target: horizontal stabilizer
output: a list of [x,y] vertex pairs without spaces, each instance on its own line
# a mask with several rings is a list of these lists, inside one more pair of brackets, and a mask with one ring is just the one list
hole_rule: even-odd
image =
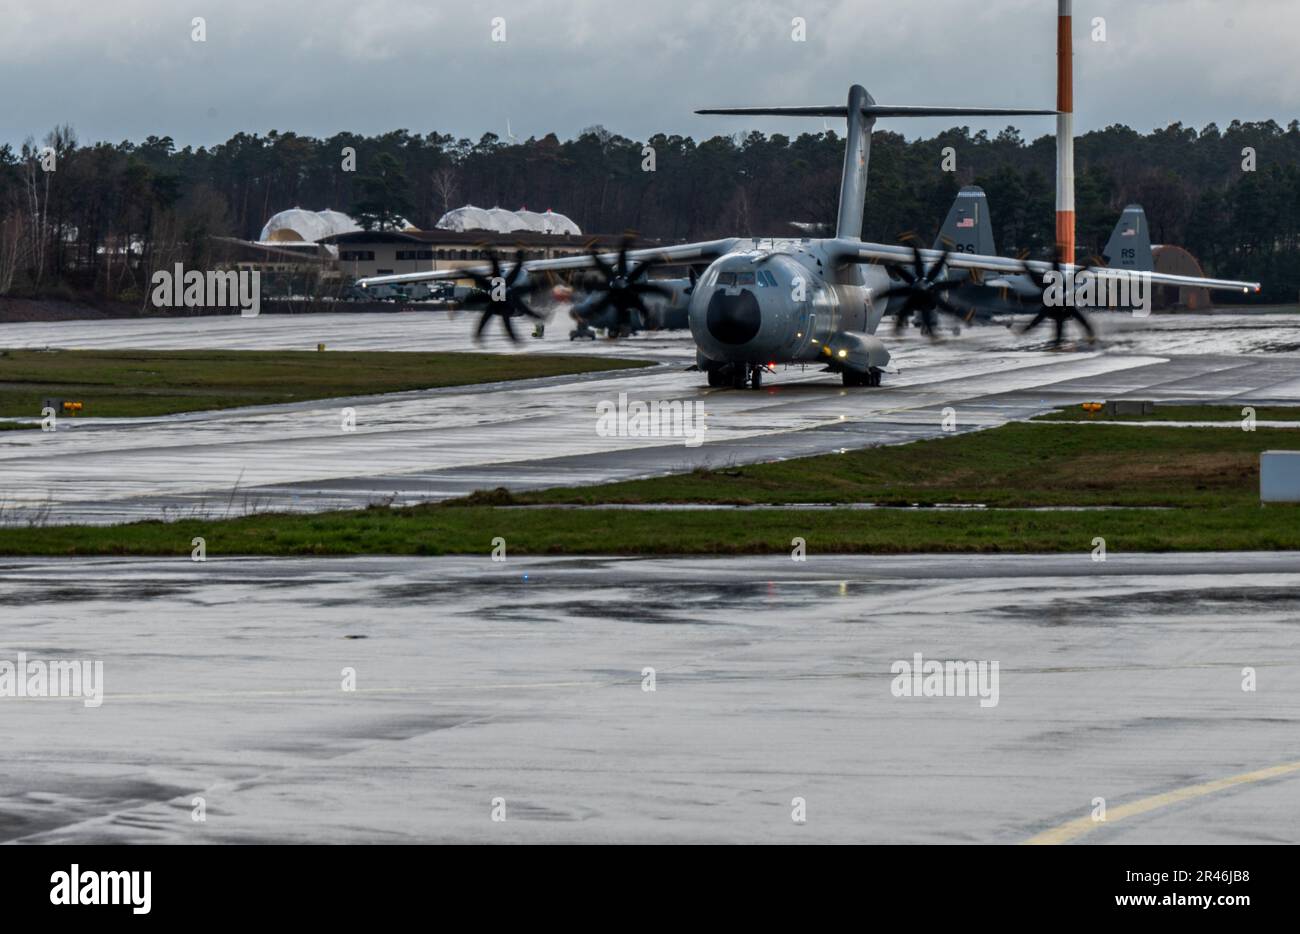
[[872,117],[904,117],[981,116],[1048,115],[1056,115],[1058,111],[1050,109],[986,108],[964,107],[938,107],[874,104],[863,108],[864,115]]
[[[870,118],[893,117],[991,116],[1040,115],[1055,115],[1058,111],[1039,109],[945,107],[937,107],[902,105],[884,105],[872,103],[860,108],[860,114]],[[849,109],[843,105],[832,105],[824,106],[810,105],[808,106],[716,108],[697,110],[696,114],[709,115],[791,116],[814,117],[846,117]]]

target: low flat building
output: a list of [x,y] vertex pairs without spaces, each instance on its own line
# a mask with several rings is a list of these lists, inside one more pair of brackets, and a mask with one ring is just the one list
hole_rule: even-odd
[[[335,246],[338,251],[337,264],[339,272],[345,278],[357,279],[365,277],[445,270],[480,265],[486,260],[489,249],[510,260],[521,247],[527,260],[546,259],[586,253],[594,248],[602,252],[616,251],[624,239],[622,235],[569,235],[522,231],[503,233],[479,230],[461,231],[437,229],[428,231],[356,231],[322,238],[321,243]],[[658,241],[633,239],[634,249],[656,246]]]

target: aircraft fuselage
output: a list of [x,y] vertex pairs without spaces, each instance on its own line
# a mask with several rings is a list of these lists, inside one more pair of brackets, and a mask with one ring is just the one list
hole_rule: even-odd
[[888,303],[874,298],[891,287],[890,277],[882,266],[835,262],[816,240],[741,240],[734,250],[714,260],[701,275],[690,301],[689,324],[697,346],[701,368],[710,369],[720,365],[759,366],[790,363],[826,363],[834,367],[851,366],[845,337],[870,348],[871,366],[882,367],[889,355],[874,335]]

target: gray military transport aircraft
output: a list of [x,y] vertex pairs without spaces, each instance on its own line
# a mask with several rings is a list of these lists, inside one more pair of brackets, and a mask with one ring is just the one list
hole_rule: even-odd
[[[865,242],[861,240],[872,129],[877,119],[893,117],[1053,115],[1054,110],[879,105],[861,85],[853,85],[843,105],[705,109],[696,113],[761,116],[844,117],[848,122],[835,237],[814,239],[732,238],[604,254],[526,261],[520,253],[508,269],[493,255],[490,266],[373,277],[359,281],[362,287],[471,276],[484,286],[484,311],[476,331],[480,336],[492,316],[499,316],[512,338],[511,317],[539,317],[524,299],[538,288],[534,275],[567,270],[596,269],[606,274],[607,302],[621,312],[645,309],[642,296],[663,293],[647,273],[656,264],[704,268],[690,296],[689,324],[697,349],[697,367],[707,374],[709,385],[760,388],[763,374],[782,364],[823,364],[841,375],[845,386],[878,386],[891,355],[876,331],[886,314],[904,321],[917,318],[932,337],[938,311],[962,316],[943,295],[973,271],[1007,275],[1029,274],[1037,280],[1053,275],[1112,277],[1130,274],[1123,270],[1089,269],[1061,263],[1030,262],[990,255]],[[1255,283],[1148,273],[1150,283],[1250,292],[1260,287]],[[1082,318],[1076,307],[1049,308],[1045,299],[1042,313],[1051,318]]]

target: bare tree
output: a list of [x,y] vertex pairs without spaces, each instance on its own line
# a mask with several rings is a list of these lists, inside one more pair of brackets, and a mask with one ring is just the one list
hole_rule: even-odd
[[31,136],[22,144],[22,179],[27,199],[29,248],[27,252],[32,270],[32,283],[34,288],[39,288],[47,263],[47,254],[51,233],[49,219],[50,187],[59,162],[76,148],[77,142],[75,132],[69,124],[54,127],[46,136],[43,147],[38,148]]
[[456,171],[452,166],[445,166],[434,172],[432,182],[434,191],[441,201],[444,214],[451,210],[451,205],[458,195],[459,184]]
[[0,295],[8,294],[12,287],[15,276],[23,258],[22,249],[25,234],[23,214],[19,211],[6,208],[0,216]]
[[27,259],[30,265],[33,288],[39,287],[45,268],[47,238],[47,218],[51,172],[45,169],[50,155],[45,150],[37,148],[33,139],[29,137],[22,145],[22,175],[29,221],[27,230],[28,236]]

